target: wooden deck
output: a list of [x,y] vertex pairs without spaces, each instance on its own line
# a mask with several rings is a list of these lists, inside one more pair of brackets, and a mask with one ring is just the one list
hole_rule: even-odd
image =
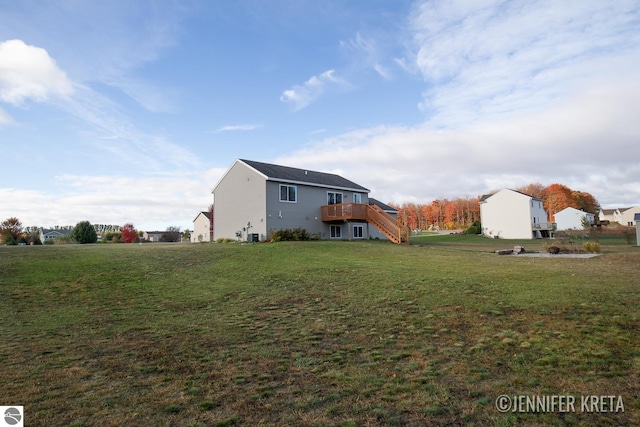
[[373,225],[388,238],[395,243],[409,243],[409,233],[406,228],[398,224],[397,220],[377,206],[371,206],[366,204],[348,203],[341,204],[334,204],[321,206],[321,217],[323,222],[344,221],[349,221],[353,220],[360,221],[365,221]]
[[367,221],[367,213],[368,205],[364,204],[348,203],[338,204],[326,205],[321,207],[321,213],[322,221],[328,222],[333,221],[356,220],[360,220]]

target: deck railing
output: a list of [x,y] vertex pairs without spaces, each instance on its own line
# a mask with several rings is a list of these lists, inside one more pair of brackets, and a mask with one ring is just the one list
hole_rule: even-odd
[[532,230],[548,230],[555,231],[557,228],[557,224],[553,222],[549,222],[545,223],[532,223]]
[[374,225],[379,231],[392,241],[396,243],[409,242],[409,234],[407,228],[399,225],[396,219],[377,206],[364,204],[349,203],[326,205],[321,207],[321,213],[322,221],[329,221],[362,220]]

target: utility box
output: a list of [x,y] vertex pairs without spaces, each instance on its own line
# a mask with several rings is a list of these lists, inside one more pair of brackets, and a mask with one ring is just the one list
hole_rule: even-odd
[[259,234],[257,233],[251,233],[253,234],[249,234],[249,241],[251,242],[258,243],[259,241]]

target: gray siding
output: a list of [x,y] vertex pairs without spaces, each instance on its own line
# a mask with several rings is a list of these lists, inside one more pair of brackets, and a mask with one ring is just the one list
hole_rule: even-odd
[[[320,206],[327,205],[327,192],[338,192],[343,194],[343,203],[352,202],[354,192],[343,190],[297,184],[282,183],[275,181],[268,181],[266,206],[267,216],[267,231],[294,228],[304,228],[311,234],[319,233],[322,239],[330,239],[330,224],[322,222]],[[280,202],[280,188],[281,184],[297,186],[297,203]],[[343,224],[342,233],[342,239],[349,238],[350,232],[346,224]],[[368,195],[360,192],[363,204],[368,203]]]
[[267,235],[267,228],[265,210],[266,201],[265,194],[266,179],[254,170],[239,162],[235,162],[229,170],[214,189],[214,239],[225,238],[236,239],[236,232],[242,232],[242,239],[246,241],[248,231],[242,231],[249,221],[251,225],[248,232],[260,234],[260,239],[265,239]]

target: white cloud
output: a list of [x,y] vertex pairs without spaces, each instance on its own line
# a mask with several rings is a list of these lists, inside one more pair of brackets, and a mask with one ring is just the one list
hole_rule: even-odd
[[73,86],[66,75],[49,55],[45,49],[25,44],[22,40],[8,40],[0,44],[0,100],[13,105],[22,105],[28,99],[38,102],[48,101],[52,97],[63,97],[71,95],[74,91]]
[[388,202],[412,201],[425,203],[440,197],[477,196],[494,189],[524,185],[533,182],[548,184],[559,182],[577,190],[590,192],[604,205],[640,205],[640,166],[637,161],[640,151],[637,146],[640,124],[634,116],[639,107],[640,87],[632,85],[636,78],[632,76],[627,80],[591,88],[583,93],[558,102],[546,110],[533,113],[511,113],[453,129],[440,129],[430,124],[411,127],[380,127],[355,131],[319,141],[290,155],[275,160],[283,164],[338,173],[372,190],[372,196]]
[[206,210],[213,200],[211,193],[212,182],[216,182],[226,170],[215,168],[196,172],[143,177],[117,176],[63,175],[55,177],[55,183],[60,191],[56,196],[46,192],[8,188],[0,188],[0,200],[11,200],[12,210],[8,211],[0,205],[0,220],[12,216],[18,217],[25,226],[37,226],[72,225],[83,220],[88,220],[93,223],[114,224],[122,225],[128,222],[133,223],[137,228],[145,230],[157,229],[162,230],[169,226],[179,226],[183,229],[192,228],[192,221],[198,212]]
[[359,31],[354,37],[348,41],[341,41],[340,46],[344,51],[356,68],[361,68],[361,67],[373,69],[378,75],[387,80],[391,79],[392,75],[389,67],[383,64],[381,49],[376,39],[364,37]]
[[280,100],[286,103],[292,104],[295,112],[305,108],[322,95],[329,87],[339,85],[346,85],[345,81],[335,75],[335,70],[328,70],[316,76],[313,76],[301,85],[296,85],[282,93]]
[[523,110],[533,111],[592,84],[603,76],[610,77],[621,71],[636,69],[640,66],[638,51],[640,35],[637,30],[638,11],[636,2],[567,1],[559,2],[545,0],[528,2],[450,2],[422,1],[415,7],[410,20],[413,33],[414,61],[428,86],[421,107],[440,127],[453,127],[489,116]]
[[14,121],[8,113],[1,108],[0,109],[0,125],[7,125],[12,124],[15,122]]
[[215,132],[239,131],[249,131],[257,129],[261,127],[260,125],[244,124],[246,125],[229,125],[223,126],[217,129],[216,130]]

